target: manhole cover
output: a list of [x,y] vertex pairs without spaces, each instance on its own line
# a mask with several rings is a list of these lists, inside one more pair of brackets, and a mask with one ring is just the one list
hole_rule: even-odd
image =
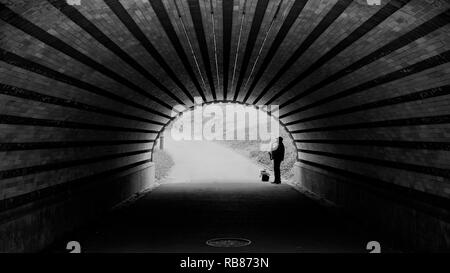
[[214,238],[216,239],[211,239],[206,242],[207,245],[214,247],[221,247],[225,248],[230,247],[242,247],[247,246],[251,244],[251,241],[247,239],[239,238]]

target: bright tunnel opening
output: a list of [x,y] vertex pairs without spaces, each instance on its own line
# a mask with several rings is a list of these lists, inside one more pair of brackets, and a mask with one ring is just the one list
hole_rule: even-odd
[[281,164],[281,173],[282,181],[287,182],[293,177],[293,166],[297,158],[297,151],[291,136],[280,123],[276,106],[266,106],[260,107],[234,103],[216,103],[199,105],[184,110],[169,123],[160,134],[154,149],[154,161],[156,165],[156,178],[163,183],[172,182],[254,182],[261,181],[261,170],[268,172],[272,182],[274,178],[274,166],[269,154],[276,145],[279,137],[283,137],[283,144],[285,148],[285,157]]

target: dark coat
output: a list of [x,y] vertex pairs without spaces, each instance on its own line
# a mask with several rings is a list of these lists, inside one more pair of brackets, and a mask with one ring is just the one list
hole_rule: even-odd
[[282,161],[284,160],[285,148],[282,142],[278,144],[278,148],[276,150],[272,151],[271,156],[274,161]]

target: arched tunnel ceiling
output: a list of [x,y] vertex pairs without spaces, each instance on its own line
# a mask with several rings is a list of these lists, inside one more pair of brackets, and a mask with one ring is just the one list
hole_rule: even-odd
[[148,163],[156,135],[170,119],[172,107],[177,104],[192,106],[195,97],[202,97],[205,102],[222,101],[280,105],[281,122],[286,125],[296,141],[301,161],[314,167],[353,174],[446,197],[450,195],[448,156],[449,118],[450,48],[449,5],[447,1],[399,0],[381,0],[381,5],[370,5],[364,0],[104,0],[81,0],[80,5],[69,5],[65,0],[0,0],[0,76],[1,88],[0,131],[2,158],[0,177],[9,183],[1,183],[2,198],[9,198],[98,173]]

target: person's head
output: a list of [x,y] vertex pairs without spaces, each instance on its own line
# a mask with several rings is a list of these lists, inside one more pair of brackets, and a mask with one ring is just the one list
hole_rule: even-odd
[[280,144],[281,143],[283,142],[283,138],[280,136],[278,139]]

